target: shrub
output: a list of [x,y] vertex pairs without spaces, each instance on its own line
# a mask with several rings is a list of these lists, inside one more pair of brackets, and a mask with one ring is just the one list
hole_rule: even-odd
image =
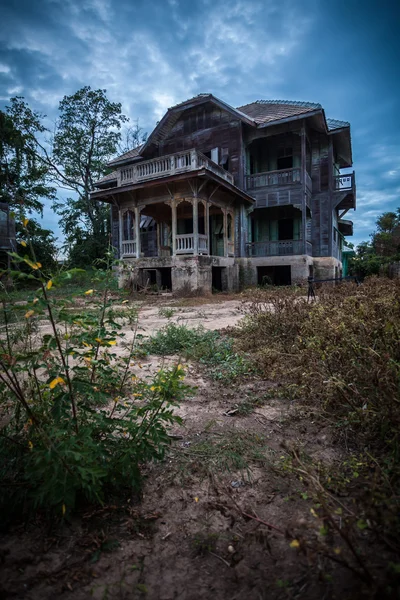
[[[46,280],[35,258],[13,254],[14,262],[23,262],[32,269],[25,277],[37,283],[36,295],[24,305],[10,305],[3,299],[4,332],[0,336],[0,475],[2,480],[1,513],[7,517],[11,513],[20,514],[23,509],[42,507],[59,516],[73,509],[81,499],[102,503],[111,492],[140,487],[140,465],[149,460],[162,458],[169,440],[166,427],[180,419],[174,415],[173,407],[189,389],[183,385],[184,372],[181,365],[159,371],[152,382],[146,383],[132,376],[130,368],[135,355],[137,322],[136,315],[129,314],[134,339],[122,354],[115,351],[118,344],[123,345],[124,335],[112,309],[107,278],[113,276],[109,267],[100,273],[102,293],[90,288],[74,300],[58,299],[54,290],[60,278]],[[44,321],[51,327],[44,336],[35,325]],[[15,312],[19,317],[20,325],[13,322]],[[61,278],[72,277],[67,271]]]

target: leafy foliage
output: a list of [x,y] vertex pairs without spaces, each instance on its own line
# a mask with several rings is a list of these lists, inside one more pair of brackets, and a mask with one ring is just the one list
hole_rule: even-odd
[[[60,517],[84,499],[93,502],[102,502],[114,491],[129,491],[140,486],[140,467],[145,461],[162,458],[169,440],[166,427],[180,419],[174,415],[174,406],[188,390],[183,384],[184,370],[181,365],[159,371],[151,382],[144,382],[132,373],[136,347],[137,318],[132,320],[133,340],[126,345],[118,313],[113,309],[107,283],[99,295],[95,288],[87,290],[80,299],[58,298],[54,291],[59,283],[73,276],[67,271],[52,279],[46,278],[35,256],[13,254],[13,260],[29,267],[29,273],[16,272],[11,275],[36,283],[37,291],[26,305],[3,302],[4,333],[0,337],[0,464],[3,492],[1,503],[2,512],[6,517],[13,511],[18,513],[25,507],[44,507]],[[50,328],[44,335],[40,333],[36,323],[46,320]],[[113,277],[108,267],[98,276]],[[28,222],[24,220],[26,239],[29,240]],[[116,351],[118,344],[126,349],[121,353]]]
[[15,209],[23,209],[25,213],[34,211],[43,212],[43,198],[54,199],[55,189],[49,185],[47,179],[48,167],[37,157],[36,137],[45,131],[41,121],[41,115],[31,110],[22,98],[16,97],[11,99],[11,103],[5,111],[0,111],[0,201],[5,202]]
[[101,258],[108,244],[109,224],[109,206],[91,199],[90,194],[94,189],[94,183],[108,172],[106,164],[116,152],[121,137],[120,133],[121,125],[128,120],[121,112],[121,104],[112,102],[107,99],[105,90],[93,90],[87,85],[70,96],[65,96],[59,106],[60,115],[54,138],[52,157],[48,157],[48,162],[57,183],[74,192],[76,196],[63,202],[59,200],[54,205],[57,212],[62,217],[61,221],[67,241],[72,247],[71,262],[76,266],[82,266],[96,258]]

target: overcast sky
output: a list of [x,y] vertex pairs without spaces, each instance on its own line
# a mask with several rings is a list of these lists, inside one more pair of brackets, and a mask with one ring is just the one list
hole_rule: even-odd
[[[0,106],[4,106],[12,95],[23,95],[32,107],[54,118],[60,98],[86,85],[106,89],[110,100],[122,102],[124,113],[141,124],[149,133],[169,106],[203,92],[210,92],[235,107],[258,99],[286,99],[322,103],[328,117],[350,121],[357,188],[357,212],[347,216],[355,221],[355,243],[367,238],[379,213],[400,207],[400,35],[400,2],[392,0],[375,1],[359,0],[192,0],[0,0]],[[57,217],[46,206],[44,223],[58,234]]]

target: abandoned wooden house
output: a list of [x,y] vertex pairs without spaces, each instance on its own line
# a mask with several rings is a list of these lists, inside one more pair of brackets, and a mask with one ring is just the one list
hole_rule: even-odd
[[112,160],[109,165],[114,170],[97,183],[93,198],[111,204],[112,239],[133,281],[143,285],[147,282],[175,291],[183,289],[208,293],[212,290],[236,290],[244,285],[269,282],[278,285],[293,284],[306,280],[310,275],[319,278],[341,277],[342,268],[342,249],[344,236],[352,235],[353,223],[343,218],[349,209],[355,209],[355,172],[345,174],[340,170],[352,167],[352,154],[349,122],[327,119],[320,104],[283,101],[257,101],[236,109],[210,94],[202,94],[169,109],[144,144]]

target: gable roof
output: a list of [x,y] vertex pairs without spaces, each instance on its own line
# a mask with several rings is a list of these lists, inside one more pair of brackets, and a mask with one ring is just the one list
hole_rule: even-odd
[[279,100],[258,100],[243,106],[235,108],[209,93],[202,93],[169,108],[162,119],[157,124],[145,143],[117,157],[109,162],[108,166],[115,167],[143,157],[153,147],[169,133],[181,116],[184,111],[196,106],[211,102],[239,119],[248,125],[255,127],[265,127],[271,124],[287,119],[291,120],[316,114],[320,115],[322,119],[321,126],[329,133],[351,126],[348,122],[326,118],[321,104],[301,101]]
[[239,111],[248,115],[259,125],[292,117],[303,115],[310,112],[314,112],[317,110],[322,110],[322,105],[315,103],[294,101],[282,100],[258,100],[256,101],[238,108]]

